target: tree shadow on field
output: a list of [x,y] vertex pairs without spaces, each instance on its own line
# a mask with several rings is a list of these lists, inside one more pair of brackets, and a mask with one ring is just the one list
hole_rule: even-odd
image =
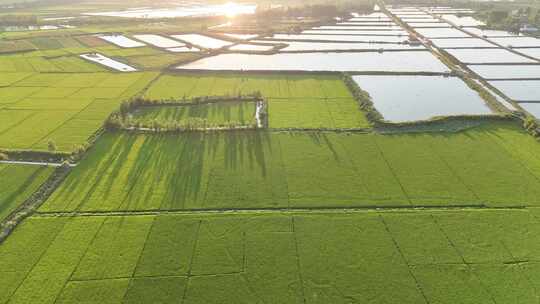
[[313,132],[309,132],[311,133],[307,133],[309,137],[314,144],[318,146],[324,146],[328,147],[328,148],[332,154],[334,159],[336,162],[340,162],[340,158],[334,146],[334,144],[329,138],[327,133]]

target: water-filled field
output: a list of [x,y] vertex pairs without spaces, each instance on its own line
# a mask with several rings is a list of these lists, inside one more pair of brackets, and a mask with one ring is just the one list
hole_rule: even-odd
[[[424,49],[424,46],[411,46],[407,44],[374,43],[352,43],[320,42],[311,42],[289,41],[276,41],[278,42],[287,44],[288,46],[279,51],[320,51],[339,50],[343,51],[350,50],[411,50]],[[276,42],[275,40],[270,42]]]
[[447,52],[458,59],[460,61],[464,63],[537,63],[539,62],[519,55],[504,49],[482,49],[481,51],[473,49],[448,49]]
[[482,77],[486,79],[520,79],[531,78],[540,79],[540,65],[469,65],[468,67],[476,73]]
[[414,30],[424,36],[428,38],[461,38],[472,37],[464,32],[454,28],[418,28]]
[[[407,36],[384,36],[362,35],[351,35],[345,34],[341,35],[319,34],[276,34],[269,38],[277,40],[300,40],[298,41],[307,40],[330,41],[355,42],[376,42],[399,43],[404,42],[407,38]],[[375,34],[378,32],[372,32]]]
[[[353,76],[359,87],[369,93],[376,109],[380,112],[385,120],[396,122],[426,120],[438,116],[473,115],[486,115],[492,113],[480,96],[466,85],[461,79],[453,77],[431,76]],[[439,94],[442,90],[446,94]]]
[[540,119],[540,103],[520,103],[521,108],[522,107],[531,114],[538,119]]
[[297,54],[285,53],[270,55],[238,54],[223,54],[206,58],[176,67],[179,70],[227,70],[231,71],[252,70],[280,70],[303,71],[382,71],[405,72],[446,72],[447,68],[430,53],[421,51],[403,51],[399,52],[331,53],[321,54],[315,53]]
[[512,47],[510,48],[519,47],[540,47],[540,39],[531,37],[495,37],[493,38],[489,38],[489,40],[499,44],[505,47]]
[[540,101],[540,81],[536,80],[531,80],[521,81],[511,80],[509,81],[491,81],[490,83],[509,97],[515,100],[522,101]]
[[495,48],[499,47],[494,44],[490,43],[482,39],[476,38],[440,38],[438,39],[431,39],[431,42],[436,46],[440,48]]

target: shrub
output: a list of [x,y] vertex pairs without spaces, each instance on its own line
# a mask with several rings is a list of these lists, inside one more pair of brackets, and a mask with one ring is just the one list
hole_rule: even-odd
[[57,150],[57,146],[55,142],[51,139],[50,139],[47,144],[48,148],[48,151],[51,152],[55,152]]
[[4,153],[1,153],[0,151],[0,160],[4,161],[9,159],[8,155]]

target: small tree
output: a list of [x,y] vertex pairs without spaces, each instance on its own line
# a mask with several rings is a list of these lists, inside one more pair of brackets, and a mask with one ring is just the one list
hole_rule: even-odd
[[51,139],[48,142],[48,151],[51,152],[55,152],[57,150],[57,146],[55,142]]
[[0,160],[4,161],[9,159],[8,155],[4,153],[1,153],[0,151]]

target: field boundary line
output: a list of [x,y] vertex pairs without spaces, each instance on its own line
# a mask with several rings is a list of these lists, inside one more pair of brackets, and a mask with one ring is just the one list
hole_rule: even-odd
[[87,216],[124,216],[161,215],[165,214],[176,215],[206,215],[249,214],[253,215],[270,213],[268,214],[282,213],[289,214],[314,213],[319,214],[367,212],[405,212],[432,211],[446,211],[450,212],[465,211],[476,211],[480,212],[484,211],[503,210],[511,211],[532,209],[537,207],[531,206],[510,206],[492,207],[484,205],[471,205],[426,206],[405,206],[401,205],[389,206],[342,207],[330,207],[296,208],[248,208],[226,209],[197,209],[175,210],[145,210],[123,211],[68,211],[64,212],[52,211],[36,211],[32,216],[47,217],[64,217]]
[[182,299],[182,303],[186,303],[186,298],[189,286],[190,281],[193,264],[195,257],[196,252],[198,245],[200,234],[200,232],[203,221],[201,218],[198,222],[198,225],[197,230],[195,234],[196,236],[192,249],[192,251],[187,274],[186,284],[184,288]]
[[410,206],[414,206],[410,197],[410,196],[405,189],[405,188],[398,177],[394,169],[390,164],[388,160],[385,156],[383,151],[380,147],[378,142],[376,138],[374,138],[373,141],[381,157],[382,158],[392,174],[392,175],[396,180],[406,198],[409,203]]
[[430,302],[424,292],[419,282],[411,268],[400,247],[394,236],[390,230],[383,216],[379,214],[379,218],[383,225],[386,232],[392,241],[403,262],[407,268],[410,275],[413,279],[415,283],[417,289],[423,297],[426,304],[430,304]]
[[143,245],[134,268],[132,272],[130,277],[126,277],[126,279],[129,279],[129,282],[125,292],[122,298],[124,303],[126,301],[126,297],[128,294],[128,292],[133,283],[134,279],[138,278],[136,274],[146,247],[147,243],[154,228],[154,226],[157,216],[154,216],[152,220],[151,227],[149,228],[145,237],[144,245]]
[[[429,142],[428,140],[428,145],[430,149],[436,156],[447,168],[456,179],[469,191],[470,191],[479,202],[482,202],[482,200],[477,194],[462,178],[462,177],[457,174],[456,170],[455,170],[451,167],[449,163],[435,148],[433,142],[432,143],[433,138],[430,138]],[[445,145],[446,147],[446,142]]]
[[497,303],[494,298],[490,291],[486,287],[481,279],[476,275],[472,269],[471,264],[468,263],[465,259],[462,252],[459,249],[454,243],[443,228],[441,226],[434,215],[430,215],[432,219],[442,234],[443,234],[447,241],[450,245],[460,257],[463,263],[467,268],[470,271],[471,275],[475,277],[478,281],[484,290],[490,297],[491,301],[495,304]]
[[295,216],[292,216],[292,232],[294,237],[295,245],[295,252],[296,262],[298,270],[298,276],[300,280],[301,285],[301,289],[303,301],[304,304],[308,303],[307,302],[305,291],[304,281],[301,268],[300,258],[298,246],[298,239],[295,227]]
[[56,240],[66,225],[68,223],[69,219],[62,224],[62,226],[51,240],[46,249],[41,253],[39,257],[25,275],[23,280],[18,284],[17,288],[13,291],[9,297],[7,302],[10,302],[12,298],[23,284],[26,280],[32,271],[41,260],[43,257],[48,251],[52,245]]
[[80,258],[77,262],[77,264],[70,273],[69,277],[66,280],[56,296],[54,301],[53,304],[56,304],[60,296],[67,285],[71,280],[74,274],[77,270],[81,262],[85,257],[88,252],[89,248],[91,247],[101,231],[104,225],[104,223],[109,219],[105,218],[101,222],[99,226],[91,240],[87,244],[83,254],[82,254]]

